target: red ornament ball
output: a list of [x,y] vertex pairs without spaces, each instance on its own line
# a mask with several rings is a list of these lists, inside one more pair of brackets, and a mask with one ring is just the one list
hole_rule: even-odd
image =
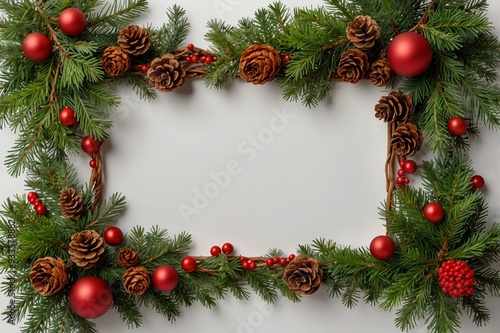
[[480,189],[484,187],[485,183],[485,181],[483,177],[479,175],[474,175],[472,178],[472,184],[475,189]]
[[289,261],[293,261],[295,258],[296,257],[295,254],[290,254],[288,258]]
[[467,123],[465,119],[461,117],[453,117],[448,120],[448,129],[450,133],[451,134],[455,136],[460,136],[466,133],[467,129]]
[[112,226],[106,229],[103,234],[104,239],[108,245],[113,246],[117,246],[121,244],[123,240],[124,236],[123,237],[123,232],[117,227]]
[[212,246],[210,250],[211,255],[217,257],[221,254],[222,251],[220,247],[218,246]]
[[81,143],[81,147],[84,152],[90,155],[96,153],[100,150],[101,143],[93,138],[89,136],[87,136],[82,139]]
[[193,51],[195,47],[194,44],[190,44],[192,43],[188,44],[187,48],[192,51],[192,49]]
[[395,251],[395,245],[393,240],[389,236],[381,235],[376,237],[371,241],[370,246],[370,252],[372,256],[379,260],[384,261],[388,260],[394,255]]
[[266,265],[269,267],[272,267],[274,264],[274,260],[272,258],[268,258],[266,261]]
[[41,204],[34,206],[34,208],[37,214],[40,215],[44,215],[47,211],[47,207],[42,203]]
[[222,253],[223,253],[227,255],[231,254],[234,250],[234,248],[232,244],[230,243],[225,243],[224,245],[223,243],[222,249],[221,247]]
[[191,256],[187,256],[183,258],[181,262],[181,268],[185,271],[189,273],[190,273],[196,270],[197,266],[197,262],[195,258]]
[[37,192],[32,191],[27,194],[27,199],[29,203],[34,204],[35,200],[39,198]]
[[89,166],[94,169],[97,167],[97,163],[95,159],[91,159],[89,162]]
[[416,76],[421,74],[428,68],[432,61],[432,48],[426,37],[414,32],[406,32],[398,35],[391,41],[388,47],[387,54],[389,64],[392,70],[399,75],[406,76]]
[[432,223],[439,223],[444,217],[445,213],[443,208],[440,204],[436,202],[433,202],[426,205],[423,212],[425,219]]
[[147,64],[142,64],[141,67],[141,72],[145,74],[147,73],[149,69],[149,65]]
[[59,17],[58,22],[60,28],[62,32],[69,36],[77,36],[81,34],[85,31],[87,24],[87,20],[85,14],[79,9],[71,7],[73,8],[68,8],[62,11]]
[[282,258],[279,259],[279,262],[281,266],[286,266],[288,262],[287,258],[282,257]]
[[38,32],[34,32],[29,34],[24,38],[22,45],[23,51],[26,57],[33,61],[43,61],[47,59],[51,55],[52,49],[52,44],[49,38],[45,35]]
[[412,160],[406,160],[403,165],[403,169],[406,173],[411,174],[415,173],[418,167],[416,162]]
[[113,302],[113,298],[111,290],[105,280],[95,276],[86,276],[75,282],[69,293],[69,303],[74,312],[81,317],[88,319],[91,319],[99,317],[105,314],[111,307]]
[[161,265],[155,269],[152,275],[152,283],[159,291],[163,292],[167,292],[173,290],[177,286],[179,278],[176,270],[172,266],[166,265]]
[[70,126],[74,125],[77,121],[76,117],[75,112],[73,109],[68,106],[65,106],[64,108],[60,110],[59,115],[59,119],[61,123],[65,126]]

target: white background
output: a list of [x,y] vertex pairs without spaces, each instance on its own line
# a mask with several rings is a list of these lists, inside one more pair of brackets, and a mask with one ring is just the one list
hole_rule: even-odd
[[[173,234],[186,231],[192,234],[194,240],[193,255],[208,255],[211,246],[230,242],[234,244],[236,253],[249,256],[265,254],[269,248],[278,247],[289,253],[295,252],[297,244],[310,243],[314,238],[325,237],[354,247],[368,246],[372,238],[385,232],[377,211],[385,196],[384,166],[386,147],[386,125],[374,117],[373,107],[385,92],[365,82],[355,85],[337,83],[330,98],[315,109],[309,109],[298,103],[283,102],[277,85],[255,86],[238,82],[220,91],[206,89],[202,81],[188,83],[175,93],[160,95],[153,103],[142,102],[126,88],[121,88],[122,104],[113,117],[114,127],[110,132],[110,139],[102,146],[105,163],[105,193],[121,192],[126,195],[128,203],[126,213],[117,220],[117,226],[128,232],[134,225],[166,227]],[[255,296],[247,302],[237,301],[229,297],[211,311],[198,305],[184,309],[180,318],[172,325],[151,310],[144,310],[144,324],[135,332],[222,332],[229,333],[325,331],[354,332],[400,332],[393,324],[394,314],[363,304],[352,310],[344,308],[339,299],[329,299],[324,289],[296,304],[283,300],[274,305],[265,305]],[[220,18],[232,24],[272,1],[213,0],[209,1],[180,1],[150,0],[150,9],[137,23],[159,26],[165,19],[166,9],[176,3],[185,8],[192,27],[187,42],[203,47],[209,46],[203,37],[207,30],[206,23],[210,18]],[[473,166],[487,181],[486,195],[490,206],[490,221],[500,221],[500,184],[497,179],[500,173],[500,134],[484,129],[481,137],[472,143]],[[193,207],[196,189],[202,191],[212,180],[210,175],[225,170],[229,162],[238,164],[241,170],[197,215],[185,219],[179,211],[183,204]],[[493,316],[488,327],[478,328],[465,316],[460,332],[498,332],[499,323],[500,299],[486,299]],[[2,165],[0,171],[0,202],[17,193],[26,193],[22,178],[11,179]],[[95,321],[100,332],[123,332],[125,327],[113,310]],[[3,161],[16,136],[5,129],[0,132],[0,157]],[[288,123],[270,136],[269,126],[278,113],[291,115]],[[267,142],[250,158],[250,153],[241,150],[249,147],[250,137],[260,135]],[[74,159],[83,182],[90,173],[87,156],[81,155]],[[498,31],[500,15],[500,2],[490,1],[490,17]],[[291,6],[314,6],[323,4],[321,0],[295,1],[286,1]],[[0,322],[1,331],[17,332],[19,328]],[[426,332],[425,325],[421,325],[413,332]],[[3,310],[8,301],[3,296],[0,306]],[[426,152],[421,152],[416,158],[421,160]]]

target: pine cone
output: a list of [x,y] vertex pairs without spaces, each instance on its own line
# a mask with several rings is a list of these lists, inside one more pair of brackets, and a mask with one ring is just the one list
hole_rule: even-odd
[[284,280],[287,284],[290,290],[297,295],[310,295],[316,292],[320,287],[323,277],[323,272],[317,260],[313,258],[303,255],[299,255],[294,260],[289,263],[284,272]]
[[150,43],[150,36],[148,30],[144,28],[140,27],[136,25],[130,25],[119,32],[118,42],[123,51],[133,56],[143,55],[149,49]]
[[357,16],[354,20],[349,23],[346,31],[347,35],[347,39],[352,43],[359,49],[367,49],[373,47],[376,41],[380,36],[380,29],[376,21],[369,16]]
[[150,284],[150,277],[149,273],[147,269],[141,266],[137,267],[131,267],[126,270],[123,276],[123,284],[126,291],[131,294],[137,296],[141,295],[149,288]]
[[119,253],[118,256],[118,263],[120,266],[127,267],[131,267],[136,265],[139,260],[138,253],[133,250],[129,248],[122,248]]
[[392,76],[392,70],[387,59],[388,58],[383,58],[376,61],[371,65],[370,72],[369,76],[371,81],[375,86],[380,87],[385,86],[389,81]]
[[381,98],[378,103],[375,107],[375,117],[386,122],[390,123],[395,122],[402,123],[406,123],[410,117],[413,111],[413,106],[412,99],[408,96],[395,91],[388,95]]
[[367,56],[364,52],[357,49],[349,49],[341,55],[341,56],[337,73],[342,80],[352,83],[356,83],[364,77],[369,68],[369,61]]
[[70,219],[75,220],[80,217],[83,210],[83,198],[81,194],[74,189],[70,188],[68,189],[64,189],[60,191],[59,200],[59,204],[61,208],[63,216]]
[[108,75],[113,76],[118,76],[123,74],[130,69],[131,61],[129,55],[125,52],[118,46],[111,46],[106,48],[103,55],[102,63],[104,70]]
[[395,130],[391,140],[391,144],[393,148],[398,156],[406,156],[408,157],[413,155],[420,149],[422,142],[422,133],[420,129],[414,124],[410,123],[405,124],[401,125]]
[[100,266],[105,244],[104,240],[95,230],[85,230],[81,232],[73,234],[71,238],[71,242],[69,244],[70,249],[68,251],[71,260],[78,266],[87,269]]
[[43,296],[51,296],[62,290],[66,286],[68,279],[68,275],[66,266],[64,261],[60,258],[56,259],[50,257],[46,257],[36,260],[29,274],[30,281],[36,291]]
[[170,54],[166,54],[161,57],[153,60],[147,74],[150,84],[156,87],[160,92],[170,92],[182,86],[185,81],[186,72],[181,62],[176,59],[174,55]]
[[273,47],[263,44],[261,45],[252,45],[243,52],[241,56],[239,65],[240,77],[249,83],[258,84],[262,85],[274,79],[274,77],[279,73],[281,62],[281,58],[278,52]]

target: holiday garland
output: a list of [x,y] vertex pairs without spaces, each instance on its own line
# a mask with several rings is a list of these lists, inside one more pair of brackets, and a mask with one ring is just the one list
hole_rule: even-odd
[[[486,0],[357,0],[351,1],[327,0],[324,7],[290,9],[279,1],[232,26],[218,20],[209,20],[206,38],[213,45],[207,50],[184,44],[189,26],[183,9],[175,5],[167,12],[167,22],[159,28],[137,26],[130,23],[148,7],[145,0],[105,3],[95,0],[42,1],[0,0],[0,52],[3,64],[1,72],[0,124],[20,133],[5,162],[12,176],[27,172],[26,186],[32,190],[25,196],[15,196],[3,205],[0,244],[2,273],[15,273],[2,290],[7,294],[15,292],[14,321],[25,320],[23,332],[96,332],[91,319],[103,315],[113,306],[129,328],[141,325],[140,306],[151,307],[171,321],[180,314],[180,309],[197,301],[210,308],[230,292],[238,299],[249,298],[248,286],[267,302],[275,302],[280,294],[295,302],[324,286],[347,306],[354,306],[361,298],[388,310],[398,307],[395,324],[404,331],[412,328],[423,318],[431,332],[456,332],[460,326],[460,315],[463,308],[477,325],[484,325],[491,316],[483,301],[486,294],[500,295],[500,272],[492,266],[500,260],[500,224],[486,224],[487,207],[481,192],[485,180],[474,174],[467,151],[469,138],[476,135],[478,122],[497,129],[500,125],[500,91],[496,83],[500,44],[486,16]],[[203,78],[208,87],[221,89],[235,79],[261,85],[275,80],[283,90],[283,97],[313,107],[325,99],[333,87],[332,81],[355,83],[367,79],[377,86],[394,90],[375,104],[375,117],[388,124],[388,152],[386,165],[387,199],[380,212],[386,224],[387,234],[375,237],[369,248],[353,249],[323,238],[299,247],[297,256],[274,249],[262,257],[234,256],[232,244],[212,247],[210,257],[190,256],[191,235],[183,233],[173,237],[159,227],[147,231],[138,225],[125,236],[114,223],[126,205],[121,193],[102,199],[103,161],[99,148],[108,139],[109,115],[120,102],[111,85],[130,84],[146,101],[155,97],[155,91],[172,92],[192,78]],[[81,184],[68,158],[82,149],[90,156],[91,177],[88,184]],[[436,159],[418,164],[409,158],[422,147],[423,139],[436,154]],[[419,168],[423,187],[411,188],[407,176]],[[10,309],[4,313],[10,321]]]

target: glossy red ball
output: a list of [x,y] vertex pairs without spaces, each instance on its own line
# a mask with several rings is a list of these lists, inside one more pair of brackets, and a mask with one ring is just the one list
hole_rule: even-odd
[[210,250],[211,255],[217,257],[221,254],[222,251],[220,247],[218,246],[212,246]]
[[425,219],[432,223],[439,223],[444,217],[445,213],[443,208],[440,204],[436,202],[433,202],[426,205],[423,212]]
[[278,263],[279,263],[280,259],[279,257],[275,257],[274,256],[273,261],[275,264]]
[[191,256],[187,256],[183,258],[181,262],[181,268],[185,271],[189,273],[195,271],[197,267],[197,262],[195,258]]
[[291,56],[289,55],[285,55],[283,59],[284,62],[288,62],[291,61]]
[[428,40],[423,36],[414,32],[406,32],[398,35],[390,42],[387,51],[387,57],[392,70],[399,75],[406,76],[416,76],[422,74],[430,65],[432,61],[432,48]]
[[39,198],[37,192],[32,191],[27,194],[27,199],[29,203],[34,204],[35,200]]
[[455,136],[460,136],[466,133],[468,125],[465,119],[461,117],[453,117],[448,120],[448,129],[450,133],[451,134]]
[[91,159],[89,162],[89,166],[94,169],[95,168],[97,167],[97,163],[95,159]]
[[101,146],[100,142],[89,136],[87,136],[82,139],[81,143],[81,147],[84,152],[90,155],[96,153],[100,150],[100,146]]
[[247,267],[251,270],[255,270],[257,266],[255,262],[256,261],[252,261],[250,262],[249,263],[249,267]]
[[405,174],[405,170],[401,169],[399,169],[397,173],[399,177],[400,175],[402,178]]
[[141,67],[141,72],[143,73],[147,73],[149,69],[149,65],[147,64],[142,64]]
[[214,59],[210,56],[206,56],[205,63],[206,64],[208,65],[212,64],[213,60]]
[[156,289],[162,292],[167,292],[173,290],[177,286],[179,278],[177,271],[172,266],[166,265],[161,265],[155,269],[152,275],[152,282]]
[[403,169],[406,173],[411,174],[415,173],[418,167],[416,162],[412,160],[406,160],[403,165]]
[[485,183],[485,181],[483,177],[479,175],[474,175],[472,178],[472,184],[475,189],[480,189],[484,187]]
[[36,207],[43,204],[43,203],[38,197],[34,199],[32,204],[33,204],[34,209],[36,210]]
[[243,269],[248,269],[249,267],[249,262],[247,261],[245,261],[241,263]]
[[199,60],[198,56],[197,55],[193,55],[191,56],[191,60],[193,63],[197,63]]
[[47,59],[51,55],[52,51],[52,44],[49,38],[45,35],[38,32],[34,32],[29,34],[24,38],[22,46],[23,52],[26,57],[33,61],[43,61]]
[[117,227],[111,226],[113,227],[109,227],[104,231],[103,236],[106,243],[111,246],[116,246],[120,245],[123,241],[124,236],[122,230]]
[[76,115],[74,110],[68,106],[65,106],[64,108],[60,110],[59,115],[59,119],[61,123],[65,126],[70,126],[74,125],[77,121]]
[[230,243],[225,243],[224,245],[223,243],[222,249],[221,247],[222,253],[223,253],[227,255],[231,254],[234,250],[234,248],[232,244]]
[[71,7],[73,8],[68,8],[62,11],[58,19],[58,23],[60,28],[62,32],[69,36],[77,36],[83,33],[87,26],[87,20],[85,15],[80,9]]
[[269,267],[272,267],[274,264],[274,260],[272,258],[268,258],[266,261],[266,265]]
[[287,258],[281,258],[280,257],[279,262],[281,266],[286,266],[288,262]]
[[194,51],[195,46],[194,45],[190,43],[191,44],[188,44],[187,48],[192,51],[193,49]]
[[404,180],[405,178],[401,176],[398,176],[396,180],[396,182],[398,185],[402,185],[404,184]]
[[296,257],[295,254],[290,254],[288,258],[289,261],[293,261],[295,258]]
[[370,246],[370,252],[372,256],[379,260],[385,261],[389,259],[394,255],[395,251],[395,245],[393,240],[389,236],[381,235],[376,237],[371,241]]
[[113,301],[113,296],[110,288],[104,279],[94,276],[87,276],[76,281],[69,291],[69,303],[74,312],[81,317],[88,319],[91,319],[99,317],[103,315],[111,308]]
[[47,211],[47,207],[42,203],[43,204],[36,205],[34,208],[37,214],[40,215],[44,215]]

